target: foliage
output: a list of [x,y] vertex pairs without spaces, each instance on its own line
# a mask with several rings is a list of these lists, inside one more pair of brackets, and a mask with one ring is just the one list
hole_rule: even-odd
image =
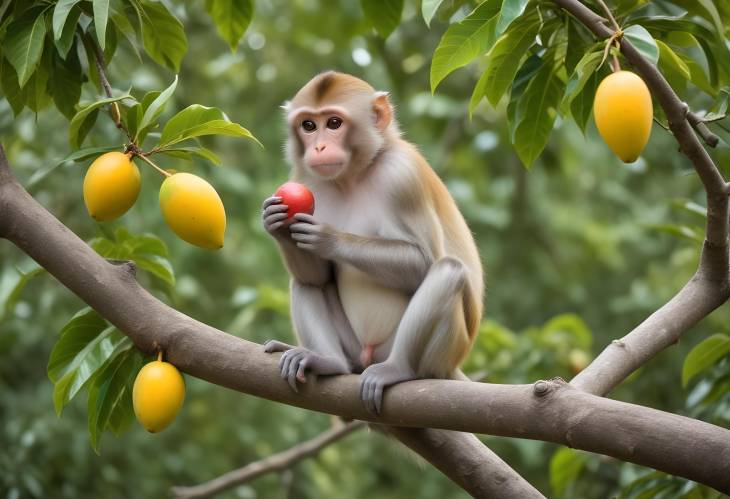
[[[703,192],[671,136],[657,126],[642,158],[631,167],[620,165],[597,136],[590,119],[594,89],[609,70],[603,60],[604,44],[551,2],[519,0],[437,0],[378,2],[276,2],[111,0],[0,0],[0,133],[19,179],[46,206],[106,259],[135,261],[142,284],[174,308],[257,343],[273,337],[291,342],[286,274],[259,220],[259,204],[288,174],[279,153],[283,132],[278,106],[315,72],[334,67],[366,78],[379,88],[391,90],[406,137],[420,146],[452,192],[475,234],[487,271],[486,316],[465,370],[493,382],[528,383],[555,376],[570,378],[608,343],[632,328],[674,293],[695,270],[705,220]],[[131,422],[129,388],[142,359],[126,338],[62,289],[17,250],[0,244],[0,477],[0,490],[21,496],[161,497],[172,484],[199,482],[314,436],[328,425],[328,419],[189,379],[187,403],[175,425],[153,438]],[[723,141],[712,155],[727,174],[730,157],[727,111],[730,77],[727,39],[730,10],[723,2],[617,0],[609,3],[627,37],[658,65],[682,99],[706,118]],[[228,208],[231,234],[225,249],[212,256],[173,239],[157,216],[157,196],[143,190],[137,205],[119,222],[95,225],[84,211],[80,193],[82,170],[97,154],[130,146],[177,170],[200,169],[210,175]],[[229,493],[228,497],[367,497],[458,497],[452,484],[432,468],[423,468],[377,436],[361,434],[280,476],[267,476]],[[615,391],[616,397],[730,426],[726,312],[724,306]],[[714,497],[708,489],[633,466],[540,442],[487,438],[489,445],[550,497]],[[97,45],[103,54],[112,95],[108,97],[96,71]],[[217,136],[254,137],[237,122],[248,124],[266,149]],[[153,170],[144,170],[144,181],[153,182]],[[541,166],[525,172],[519,163]],[[667,121],[655,104],[656,120]]]

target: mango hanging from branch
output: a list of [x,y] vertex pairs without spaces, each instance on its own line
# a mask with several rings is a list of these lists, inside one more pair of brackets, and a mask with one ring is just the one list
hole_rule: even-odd
[[617,71],[606,77],[600,84],[596,92],[594,102],[594,116],[597,127],[604,140],[615,154],[623,161],[627,163],[634,162],[641,153],[648,142],[652,126],[653,114],[651,95],[644,81],[635,73],[628,71]]
[[161,187],[159,195],[160,206],[165,220],[169,227],[182,239],[194,245],[207,249],[219,249],[223,247],[226,222],[225,208],[218,194],[210,184],[198,176],[184,172],[174,174],[166,178]]

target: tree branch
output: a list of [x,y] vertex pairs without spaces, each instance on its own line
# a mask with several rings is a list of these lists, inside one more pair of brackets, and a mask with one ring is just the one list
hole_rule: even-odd
[[[131,338],[137,347],[150,355],[162,347],[168,360],[186,373],[219,385],[265,398],[336,415],[349,414],[346,419],[376,420],[363,407],[358,397],[357,376],[350,376],[349,382],[333,384],[334,392],[320,389],[330,380],[310,381],[298,396],[278,375],[278,355],[264,354],[262,346],[235,337],[194,320],[159,301],[136,282],[134,264],[114,265],[101,257],[40,205],[16,182],[10,171],[4,151],[0,143],[0,238],[8,239],[34,259],[68,288]],[[501,481],[508,481],[516,497],[541,497],[538,491],[474,437],[471,442],[450,432],[437,429],[426,429],[409,435],[406,444],[432,463],[458,485],[478,497],[504,497]],[[394,435],[399,439],[406,436],[406,432]],[[459,441],[469,443],[460,449]],[[390,423],[384,419],[378,419],[379,423]],[[495,467],[490,470],[484,463]]]
[[[673,298],[627,335],[611,344],[583,371],[572,380],[571,384],[582,390],[603,395],[609,392],[629,375],[671,344],[676,343],[682,334],[730,298],[730,275],[728,245],[728,193],[725,180],[713,161],[694,133],[692,125],[709,145],[718,139],[695,114],[690,112],[686,103],[682,102],[656,67],[641,55],[625,37],[620,40],[621,52],[642,77],[665,111],[671,132],[679,143],[681,151],[688,157],[701,180],[707,195],[707,212],[706,235],[698,268],[694,276]],[[577,0],[552,0],[559,6],[574,16],[600,38],[610,38],[614,32],[605,24],[605,20]]]
[[[233,336],[201,323],[165,305],[140,286],[128,266],[114,266],[102,258],[33,199],[11,176],[4,153],[0,146],[0,236],[12,242],[133,340],[142,351],[152,353],[156,347],[164,349],[168,360],[188,374],[238,391],[303,408],[387,425],[462,431],[550,441],[640,464],[706,484],[726,493],[730,492],[730,474],[726,471],[730,456],[730,431],[707,423],[639,406],[603,398],[578,390],[561,381],[538,382],[533,385],[499,385],[450,380],[419,380],[395,385],[385,393],[382,416],[376,417],[365,410],[358,396],[359,375],[312,378],[296,393],[280,378],[277,367],[278,355],[264,354],[262,346]],[[502,489],[493,487],[493,479],[479,466],[470,478],[467,470],[457,470],[465,480],[477,481],[495,496],[502,496]],[[422,441],[432,452],[439,452],[431,441]],[[516,480],[523,480],[525,490],[534,490],[515,472]],[[439,459],[447,463],[448,454],[440,454]],[[456,446],[450,446],[449,451],[460,452]]]
[[360,421],[351,421],[351,422],[334,427],[314,438],[286,450],[249,464],[239,469],[228,472],[210,481],[194,486],[178,486],[171,489],[172,496],[176,499],[199,499],[209,497],[229,488],[245,483],[267,473],[285,470],[304,459],[316,456],[323,448],[343,438],[366,425]]

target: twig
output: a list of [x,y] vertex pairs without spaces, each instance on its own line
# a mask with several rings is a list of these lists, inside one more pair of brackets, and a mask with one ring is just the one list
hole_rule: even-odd
[[308,441],[304,442],[286,450],[249,464],[239,469],[228,472],[210,481],[194,486],[176,486],[171,489],[172,496],[176,499],[195,499],[209,497],[230,488],[247,482],[267,473],[285,470],[305,459],[313,457],[326,447],[355,431],[367,425],[361,421],[352,421],[346,424],[341,424]]
[[157,165],[147,157],[147,155],[140,152],[134,152],[133,155],[139,158],[151,166],[161,174],[166,177],[170,177],[172,174],[164,170]]
[[[105,71],[106,64],[103,52],[97,43],[88,35],[86,35],[87,41],[87,46],[91,47],[93,51],[95,64],[99,77],[100,82],[105,93],[108,98],[113,98],[112,89]],[[134,141],[128,130],[122,121],[118,104],[114,101],[110,107],[110,115],[115,124],[120,130],[124,131],[127,136],[130,142]]]
[[687,119],[692,126],[695,130],[702,138],[707,145],[714,148],[718,145],[719,141],[719,137],[710,131],[706,124],[704,120],[692,112],[688,112]]

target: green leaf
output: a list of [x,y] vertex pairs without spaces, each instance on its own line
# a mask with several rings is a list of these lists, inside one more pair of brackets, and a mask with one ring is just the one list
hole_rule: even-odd
[[0,60],[0,82],[2,85],[2,90],[4,95],[11,107],[15,116],[19,115],[25,106],[26,100],[26,92],[19,86],[16,72],[8,60],[3,57]]
[[[74,6],[66,19],[59,37],[57,39],[54,35],[54,43],[58,52],[64,59],[67,58],[69,52],[73,44],[77,26],[77,24],[81,14],[81,10],[78,6]],[[76,54],[76,58],[78,59],[78,54]]]
[[[66,324],[61,330],[59,340],[54,347],[52,351],[47,369],[49,378],[54,382],[58,381],[66,371],[69,364],[81,349],[106,328],[107,323],[97,312],[87,307],[77,312]],[[64,344],[60,343],[63,338]]]
[[[239,124],[228,121],[221,109],[194,104],[179,112],[166,123],[160,138],[159,148],[169,150],[169,146],[198,136],[209,135],[220,135],[239,136],[249,138],[260,144],[253,135]],[[202,155],[207,154],[202,151]]]
[[[67,366],[62,376],[54,382],[54,391],[53,396],[56,413],[60,415],[64,406],[82,389],[98,370],[102,368],[118,349],[132,346],[131,340],[112,326],[106,328],[85,344],[76,354]],[[62,335],[54,348],[54,352],[57,348],[66,353],[82,345],[77,337],[68,343]]]
[[105,50],[106,38],[106,32],[109,15],[109,0],[93,0],[93,15],[95,28],[99,45],[103,51]]
[[529,19],[514,26],[497,41],[487,56],[488,64],[484,85],[484,94],[492,105],[496,107],[505,91],[509,88],[520,66],[521,59],[520,55],[526,53],[535,42],[535,38],[540,28],[540,19]]
[[564,84],[558,75],[556,68],[551,64],[544,64],[527,87],[518,104],[517,113],[518,122],[514,136],[514,144],[518,154],[525,167],[529,168],[545,147],[557,115],[559,103],[563,96]]
[[480,55],[484,54],[490,49],[496,38],[495,29],[502,0],[486,0],[464,19],[457,23],[450,25],[440,41],[433,55],[430,74],[431,91],[434,92],[442,80],[457,68],[464,66]]
[[114,435],[118,437],[127,430],[135,418],[133,407],[132,390],[131,386],[128,386],[123,392],[121,400],[115,405],[109,417],[109,420],[107,424],[107,429],[113,432]]
[[191,146],[187,147],[180,147],[161,150],[160,153],[176,157],[181,157],[192,160],[192,155],[194,155],[211,162],[217,166],[220,166],[221,160],[214,152],[206,148],[199,146]]
[[44,54],[42,61],[37,67],[25,87],[26,93],[26,104],[33,112],[37,113],[48,105],[51,100],[48,91],[48,81],[50,77],[49,69],[51,65],[48,56]]
[[124,395],[131,393],[133,381],[142,363],[142,357],[132,347],[131,341],[128,346],[117,354],[95,377],[89,388],[89,393],[87,406],[88,420],[88,429],[92,446],[98,455],[99,449],[99,440],[102,433],[109,423],[114,413],[128,414],[131,405],[129,397]]
[[563,345],[567,345],[585,350],[589,350],[592,343],[592,333],[581,317],[575,314],[566,313],[554,317],[547,322],[541,329],[541,339],[547,344],[558,346]]
[[179,20],[173,15],[168,10],[162,3],[144,1],[140,2],[141,8],[142,30],[143,43],[145,50],[154,61],[169,68],[175,72],[179,72],[181,61],[187,50],[188,45],[183,26]]
[[584,85],[578,96],[573,99],[570,105],[570,109],[571,115],[578,126],[584,135],[592,110],[596,91],[601,79],[598,72],[593,72]]
[[17,72],[19,87],[23,88],[35,70],[41,58],[46,30],[45,17],[42,9],[32,9],[25,12],[19,19],[15,20],[8,25],[7,32],[3,45],[3,52]]
[[648,228],[656,231],[666,233],[678,238],[688,239],[694,242],[701,243],[704,241],[704,230],[700,227],[691,227],[686,225],[672,224],[648,224]]
[[404,0],[360,0],[361,6],[368,21],[377,31],[382,38],[387,38],[397,27],[400,23],[404,2]]
[[8,291],[6,296],[0,296],[0,298],[3,298],[2,305],[2,313],[0,313],[0,321],[9,316],[9,315],[14,309],[21,295],[23,290],[29,281],[33,278],[44,273],[45,269],[36,266],[32,270],[22,271],[20,269],[16,269],[18,273],[17,278]]
[[656,65],[659,57],[659,50],[654,39],[648,31],[640,25],[636,24],[627,28],[623,31],[624,35],[639,52],[653,64]]
[[575,482],[579,476],[586,462],[587,457],[585,453],[568,448],[563,447],[554,453],[550,461],[550,482],[553,493],[556,497],[560,497],[564,496],[569,486]]
[[149,272],[171,286],[174,286],[175,282],[174,271],[171,264],[166,258],[155,255],[150,255],[144,256],[140,254],[133,254],[132,259],[138,267]]
[[712,107],[709,111],[704,117],[704,119],[709,120],[717,120],[722,119],[727,116],[728,105],[730,98],[730,87],[727,87],[720,89],[719,94],[715,102]]
[[168,256],[168,251],[167,247],[163,241],[153,234],[141,234],[133,236],[130,240],[126,241],[132,254],[149,254],[164,257]]
[[139,124],[139,133],[154,126],[157,120],[163,111],[167,103],[175,91],[178,81],[177,74],[170,86],[160,93],[147,106],[147,96],[143,99],[142,106],[144,113]]
[[[513,21],[523,14],[527,5],[530,0],[503,0],[502,6],[496,28],[496,35],[499,36],[506,30]],[[516,52],[518,55],[520,52]]]
[[685,359],[682,372],[682,384],[686,387],[690,380],[698,374],[712,366],[724,357],[730,353],[730,336],[725,334],[716,334],[701,342],[691,350]]
[[52,72],[52,82],[51,86],[53,94],[53,99],[56,106],[70,121],[76,113],[76,106],[80,100],[82,82],[80,78],[82,74],[81,66],[76,53],[74,53],[65,61],[54,55],[54,69]]
[[660,65],[670,68],[678,73],[687,80],[691,80],[691,73],[689,68],[681,58],[666,44],[660,40],[656,40],[656,43],[659,49],[659,61]]
[[443,2],[443,0],[422,0],[421,6],[421,10],[422,16],[427,26],[430,27],[430,24],[438,9]]
[[89,123],[94,121],[99,108],[108,104],[126,99],[133,99],[132,95],[126,94],[121,96],[103,99],[87,105],[78,111],[71,121],[69,127],[69,139],[71,147],[75,149],[79,147],[88,131]]
[[223,39],[227,41],[232,51],[235,52],[241,38],[247,29],[252,19],[253,7],[252,0],[206,0],[206,9],[216,25],[218,32]]
[[526,60],[518,72],[512,85],[510,93],[510,100],[507,109],[507,114],[510,137],[510,141],[514,144],[515,136],[515,131],[519,122],[517,111],[519,102],[527,86],[537,73],[544,63],[543,59],[534,53],[533,55]]
[[[54,37],[54,40],[58,41],[62,38],[66,23],[70,13],[80,0],[59,0],[54,9],[52,19],[52,29]],[[78,20],[78,15],[74,23]],[[80,13],[80,9],[76,9]]]

